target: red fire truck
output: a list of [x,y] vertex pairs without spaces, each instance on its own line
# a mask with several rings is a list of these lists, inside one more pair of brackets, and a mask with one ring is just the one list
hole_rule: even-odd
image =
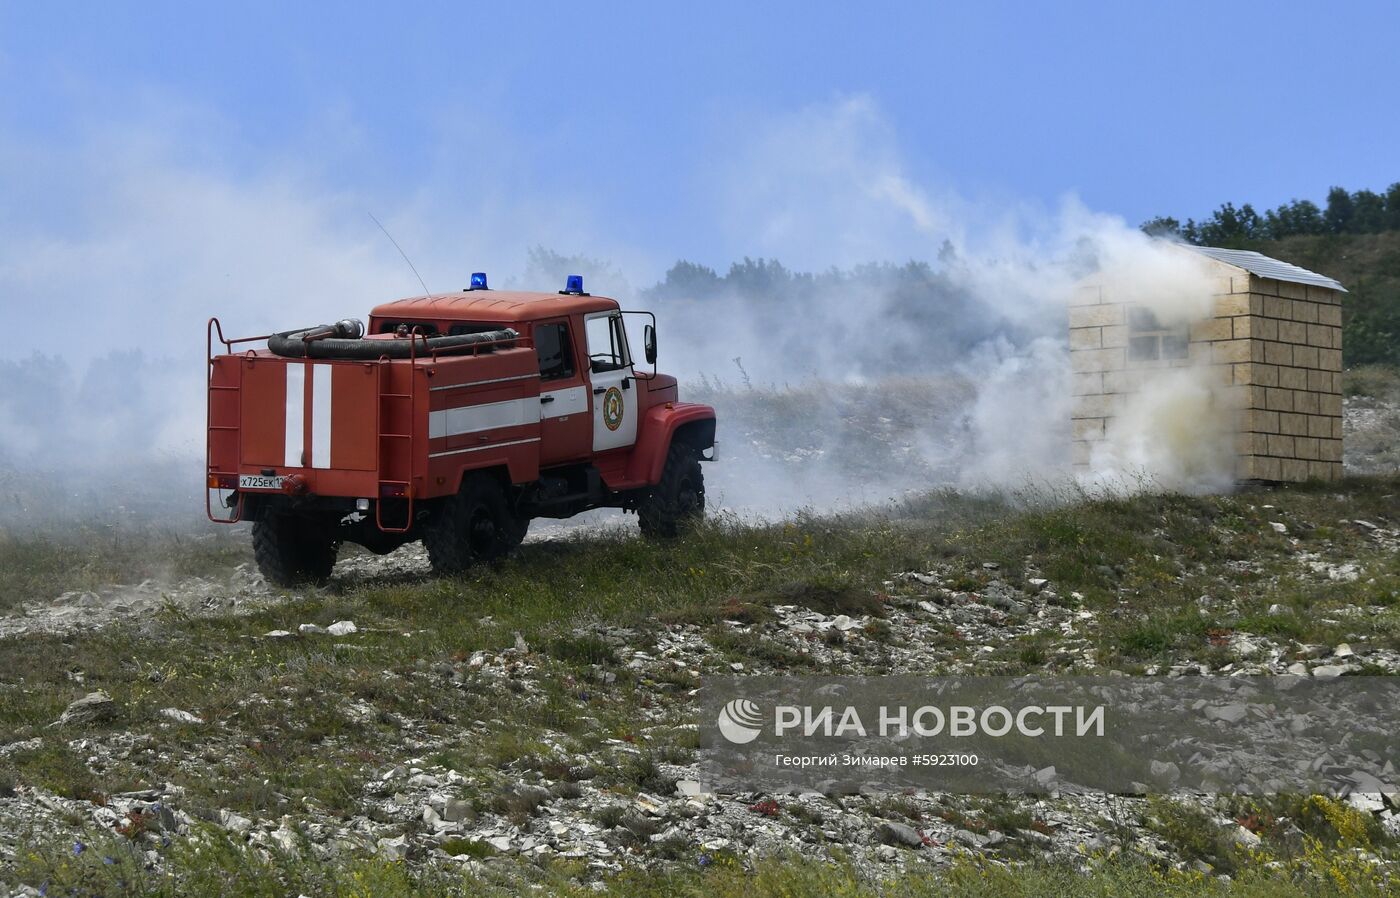
[[[226,340],[217,318],[208,323],[207,514],[221,524],[250,520],[256,557],[264,576],[282,586],[328,579],[340,545],[350,541],[382,554],[412,540],[422,540],[434,570],[448,575],[501,556],[520,544],[533,517],[566,518],[592,508],[613,507],[636,512],[644,535],[671,537],[704,514],[705,493],[700,461],[714,460],[716,418],[711,406],[680,402],[676,378],[655,372],[656,326],[650,312],[623,312],[615,300],[583,292],[582,278],[571,275],[560,293],[493,291],[479,272],[462,293],[428,295],[381,304],[371,312],[367,329],[356,320],[257,337]],[[642,316],[645,370],[632,359],[626,322]]]

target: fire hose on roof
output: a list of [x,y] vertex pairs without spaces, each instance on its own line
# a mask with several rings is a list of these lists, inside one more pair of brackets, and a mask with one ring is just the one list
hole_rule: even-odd
[[510,328],[475,333],[428,337],[414,335],[403,339],[364,339],[364,325],[356,319],[344,319],[332,325],[324,325],[277,333],[268,338],[268,348],[280,357],[299,358],[374,360],[381,358],[407,358],[471,345],[508,343],[520,335]]

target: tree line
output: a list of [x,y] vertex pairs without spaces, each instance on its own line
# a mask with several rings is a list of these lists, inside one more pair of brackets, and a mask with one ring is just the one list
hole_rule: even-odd
[[1331,187],[1324,208],[1311,201],[1295,199],[1260,214],[1249,202],[1238,207],[1229,202],[1223,204],[1208,218],[1199,222],[1188,218],[1184,224],[1172,217],[1160,216],[1143,223],[1142,230],[1148,234],[1177,236],[1192,244],[1229,247],[1252,241],[1271,240],[1298,235],[1366,234],[1400,230],[1400,182],[1395,182],[1383,194],[1364,189],[1351,192],[1341,187]]

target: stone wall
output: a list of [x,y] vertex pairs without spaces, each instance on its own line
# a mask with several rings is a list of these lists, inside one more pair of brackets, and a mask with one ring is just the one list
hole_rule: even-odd
[[1290,481],[1340,478],[1342,470],[1341,329],[1341,294],[1334,290],[1257,277],[1227,264],[1212,262],[1219,274],[1213,302],[1214,317],[1191,324],[1184,358],[1134,359],[1129,351],[1131,308],[1122,298],[1131,295],[1131,285],[1087,281],[1080,286],[1069,311],[1070,343],[1075,398],[1072,415],[1073,459],[1077,467],[1087,467],[1095,443],[1101,441],[1125,402],[1161,369],[1202,365],[1222,388],[1220,396],[1236,411],[1236,478],[1243,480]]

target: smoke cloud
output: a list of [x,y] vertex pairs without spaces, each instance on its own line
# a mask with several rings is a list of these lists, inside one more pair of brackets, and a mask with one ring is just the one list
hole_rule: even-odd
[[1150,478],[1151,486],[1190,491],[1227,491],[1233,484],[1234,436],[1233,411],[1219,387],[1219,377],[1204,366],[1159,371],[1109,425],[1105,441],[1095,446],[1090,462],[1090,478],[1114,488],[1132,487],[1138,478]]
[[[134,136],[89,135],[67,151],[0,142],[0,185],[39,211],[0,213],[0,325],[11,338],[0,355],[0,464],[8,471],[84,471],[116,493],[149,489],[111,480],[112,468],[151,464],[198,495],[203,441],[204,321],[216,313],[240,336],[365,314],[377,302],[418,292],[417,281],[365,213],[374,211],[409,253],[433,290],[455,289],[476,267],[489,270],[495,284],[553,290],[565,273],[584,273],[592,290],[659,314],[662,369],[680,375],[684,394],[719,406],[722,463],[707,468],[712,493],[727,506],[766,513],[879,501],[941,485],[1000,486],[1069,477],[1069,375],[1066,310],[1074,285],[1091,273],[1123,284],[1164,317],[1196,318],[1209,302],[1209,285],[1189,253],[1150,240],[1117,218],[1092,212],[1071,197],[1049,210],[920,183],[874,101],[855,96],[773,117],[739,138],[727,133],[710,169],[685,175],[713,199],[712,241],[744,261],[665,269],[686,246],[636,246],[614,235],[586,193],[564,198],[533,195],[504,133],[490,158],[473,157],[470,174],[451,157],[409,198],[337,188],[293,163],[244,170],[225,163],[217,145],[195,154],[169,138],[179,127],[133,124]],[[1186,371],[1155,385],[1118,422],[1094,465],[1095,482],[1214,490],[1229,485],[1227,455],[1191,438],[1201,404],[1216,402],[1211,383]]]

